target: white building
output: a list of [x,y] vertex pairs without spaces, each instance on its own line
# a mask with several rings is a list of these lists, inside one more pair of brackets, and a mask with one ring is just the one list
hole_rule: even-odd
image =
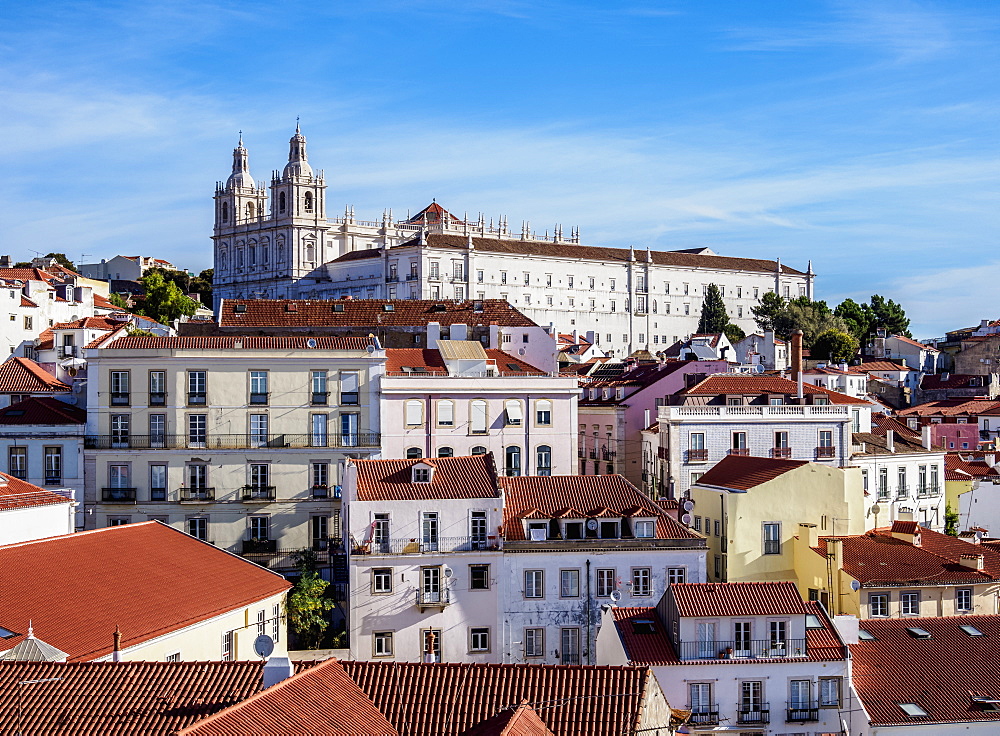
[[519,233],[510,230],[505,219],[487,225],[482,214],[475,223],[453,216],[436,203],[399,222],[387,210],[378,221],[357,220],[350,206],[339,219],[327,216],[324,173],[315,173],[307,161],[305,137],[297,130],[291,140],[288,165],[271,177],[270,194],[250,176],[247,150],[241,142],[234,151],[232,175],[215,189],[214,299],[251,298],[332,298],[346,295],[371,299],[504,299],[540,324],[556,323],[562,331],[594,331],[596,345],[619,356],[666,347],[695,331],[706,286],[713,282],[721,288],[732,322],[749,331],[755,328],[750,309],[768,289],[786,297],[813,296],[814,273],[796,270],[774,261],[718,256],[706,247],[671,252],[582,246],[577,231],[566,239],[558,225],[552,236],[536,237],[525,222]]
[[[709,734],[723,731],[744,734],[842,734],[845,723],[850,734],[858,733],[853,726],[864,721],[853,714],[856,706],[850,686],[850,664],[846,643],[820,604],[802,602],[793,583],[672,584],[655,607],[632,608],[609,606],[604,610],[598,644],[598,664],[651,666],[669,701],[692,711],[685,726],[690,734]],[[845,618],[844,626],[857,628],[857,619]]]
[[444,457],[492,454],[502,460],[503,475],[538,475],[569,474],[575,471],[578,378],[538,369],[519,358],[497,349],[484,349],[479,342],[453,339],[436,341],[436,349],[388,349],[386,370],[381,380],[381,426],[383,457]]
[[747,365],[758,365],[767,370],[785,371],[789,366],[790,358],[788,342],[775,336],[774,331],[767,331],[762,334],[758,333],[749,334],[743,339],[733,344],[736,354],[735,360]]
[[0,473],[0,546],[72,533],[74,529],[75,503],[72,497],[42,488],[7,474]]
[[99,263],[79,264],[78,268],[81,274],[86,277],[105,281],[120,280],[137,281],[143,277],[148,270],[155,268],[167,270],[178,270],[173,264],[165,260],[149,256],[126,256],[118,255],[108,260],[102,259]]
[[546,476],[498,477],[491,455],[404,460],[361,460],[350,463],[345,488],[350,534],[350,624],[352,657],[363,659],[387,657],[400,661],[517,662],[548,664],[592,664],[601,603],[616,600],[635,604],[657,596],[670,581],[704,580],[704,540],[680,525],[619,476]]

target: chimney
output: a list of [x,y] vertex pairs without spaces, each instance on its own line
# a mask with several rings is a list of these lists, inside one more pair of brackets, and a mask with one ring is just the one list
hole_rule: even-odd
[[440,323],[436,322],[428,322],[427,327],[427,347],[431,349],[437,349],[437,342],[440,338]]
[[842,641],[847,645],[859,644],[859,634],[860,624],[859,620],[856,616],[848,614],[841,614],[833,617],[833,622]]
[[802,342],[803,334],[802,330],[796,329],[791,336],[791,360],[792,380],[797,382],[798,386],[797,391],[797,396],[800,401],[804,397],[802,379]]
[[895,434],[894,430],[889,429],[886,434],[886,443],[887,449],[889,453],[894,453],[894,446]]
[[451,339],[464,341],[468,339],[468,326],[464,324],[453,324],[451,327]]
[[922,443],[923,447],[928,450],[932,450],[932,427],[929,425],[924,425],[921,429]]
[[799,537],[807,540],[809,548],[814,548],[818,546],[818,530],[816,524],[808,523],[799,523]]
[[11,268],[13,261],[9,255],[2,255],[0,258],[0,268]]
[[984,555],[980,554],[964,553],[960,555],[960,564],[964,567],[979,571],[983,570],[984,564]]
[[892,538],[906,542],[916,547],[921,547],[921,540],[920,527],[916,522],[907,520],[896,520],[892,525],[890,530]]
[[270,687],[290,677],[294,674],[294,668],[291,661],[288,657],[272,657],[266,661],[263,669],[262,690]]
[[113,645],[112,662],[121,662],[121,633],[120,629],[117,625],[113,636]]

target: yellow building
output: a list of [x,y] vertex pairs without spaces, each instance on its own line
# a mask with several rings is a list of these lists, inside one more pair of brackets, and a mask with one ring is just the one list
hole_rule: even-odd
[[731,455],[714,465],[689,491],[694,504],[692,523],[695,530],[705,534],[709,546],[708,573],[709,581],[796,581],[793,540],[801,523],[815,523],[824,534],[854,534],[864,531],[864,500],[860,470],[853,468],[844,469],[802,461]]

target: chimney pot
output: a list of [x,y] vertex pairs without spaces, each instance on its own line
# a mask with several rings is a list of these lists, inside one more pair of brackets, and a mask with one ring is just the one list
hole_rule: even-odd
[[115,662],[121,662],[121,634],[120,627],[116,625],[115,631],[113,635],[113,651],[112,660]]
[[266,689],[290,677],[294,674],[294,668],[291,660],[287,657],[271,657],[264,665],[263,672],[262,689]]

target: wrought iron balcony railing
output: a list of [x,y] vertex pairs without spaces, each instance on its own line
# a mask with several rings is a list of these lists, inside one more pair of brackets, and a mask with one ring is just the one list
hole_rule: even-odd
[[102,502],[116,504],[134,504],[137,502],[136,497],[136,488],[132,487],[104,487],[102,490]]
[[85,436],[85,448],[98,450],[107,449],[175,449],[182,448],[215,449],[294,448],[322,447],[333,448],[361,447],[366,448],[380,447],[381,437],[378,432],[359,432],[352,434],[322,434],[316,433],[255,435],[245,434],[185,434],[179,435],[155,434],[149,435],[119,434],[89,435]]
[[791,658],[801,658],[807,656],[806,639],[784,639],[782,640],[759,640],[693,641],[680,642],[680,660],[728,660]]

